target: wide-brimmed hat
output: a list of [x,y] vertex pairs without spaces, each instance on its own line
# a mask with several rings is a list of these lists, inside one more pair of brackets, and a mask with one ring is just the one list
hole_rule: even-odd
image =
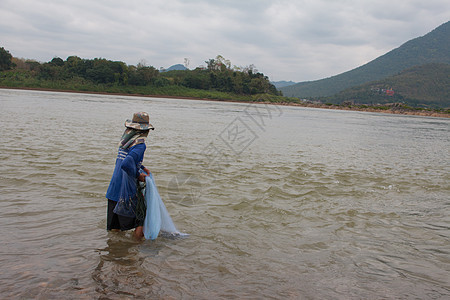
[[140,130],[154,130],[154,128],[149,122],[149,115],[145,112],[138,112],[133,114],[133,119],[131,120],[127,119],[125,122],[125,127]]

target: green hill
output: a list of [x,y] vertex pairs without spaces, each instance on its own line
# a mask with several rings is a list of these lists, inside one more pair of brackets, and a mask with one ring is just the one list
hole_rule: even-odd
[[184,65],[180,64],[175,64],[177,65],[172,65],[172,66],[166,69],[160,71],[165,72],[167,72],[176,70],[177,71],[182,70],[180,71],[187,70],[188,70]]
[[338,104],[339,103],[348,102],[362,104],[381,104],[397,102],[401,102],[411,106],[418,106],[436,108],[450,108],[450,64],[426,64],[421,66],[417,66],[407,69],[396,75],[388,77],[379,81],[375,81],[344,90],[333,96],[328,97],[321,99],[325,102]]
[[285,96],[302,98],[330,96],[351,87],[378,80],[394,75],[410,67],[432,63],[441,63],[450,64],[450,21],[438,27],[426,35],[410,40],[399,47],[362,66],[338,75],[316,81],[302,82],[291,86],[280,88]]
[[296,84],[296,82],[290,81],[274,81],[276,82],[271,82],[277,89],[281,89],[280,88]]

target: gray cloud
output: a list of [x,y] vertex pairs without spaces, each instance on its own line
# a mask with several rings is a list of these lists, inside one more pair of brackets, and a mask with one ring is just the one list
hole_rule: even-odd
[[414,0],[362,0],[293,0],[255,1],[159,0],[147,1],[141,0],[121,1],[113,0],[79,1],[23,0],[2,0],[0,4],[0,45],[9,50],[14,56],[49,61],[55,56],[65,58],[72,55],[88,58],[100,57],[136,64],[143,59],[151,66],[164,67],[183,62],[185,57],[191,60],[190,68],[201,65],[208,59],[220,54],[227,58],[235,65],[243,66],[253,64],[262,72],[273,80],[291,80],[298,81],[319,79],[343,72],[363,64],[399,46],[411,38],[423,35],[450,19],[450,2],[443,0],[418,1]]

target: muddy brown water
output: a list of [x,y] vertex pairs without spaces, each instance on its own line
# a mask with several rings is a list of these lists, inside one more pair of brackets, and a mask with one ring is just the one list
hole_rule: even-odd
[[[0,149],[0,259],[2,270],[0,277],[0,299],[121,299],[125,298],[206,299],[228,298],[277,299],[449,299],[450,292],[450,120],[446,119],[330,110],[185,100],[7,90],[0,91],[1,140]],[[106,201],[104,196],[114,165],[118,140],[122,134],[124,121],[136,111],[148,111],[156,130],[150,134],[144,163],[153,173],[161,195],[178,229],[191,235],[180,240],[160,236],[156,241],[135,242],[129,233],[109,233],[105,231]]]

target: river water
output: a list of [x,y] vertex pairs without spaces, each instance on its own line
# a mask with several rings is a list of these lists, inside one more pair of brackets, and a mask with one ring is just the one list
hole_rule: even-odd
[[[450,120],[446,119],[292,107],[186,100],[9,90],[0,91],[0,122],[1,128],[0,163],[0,246],[0,299],[121,299],[125,298],[206,299],[234,298],[269,299],[450,299]],[[124,129],[123,122],[137,111],[147,111],[156,130],[150,133],[144,163],[153,173],[161,195],[176,226],[190,237],[175,239],[160,237],[154,241],[134,242],[130,232],[110,233],[106,231],[106,201],[104,195],[113,171],[118,141]]]

